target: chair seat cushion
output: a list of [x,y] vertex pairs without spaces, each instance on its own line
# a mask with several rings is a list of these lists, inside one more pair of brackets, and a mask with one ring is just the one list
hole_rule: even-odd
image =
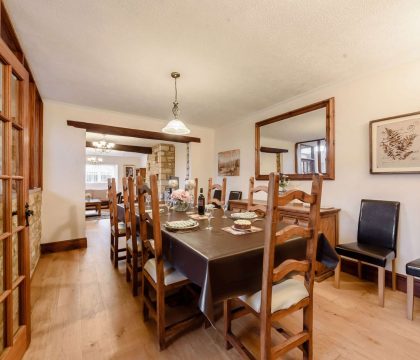
[[420,259],[416,259],[416,260],[410,262],[406,264],[406,273],[409,275],[417,277],[420,277]]
[[[132,238],[131,237],[128,241],[127,239],[127,246],[128,248],[132,253],[133,249],[132,242]],[[137,246],[138,252],[141,252],[141,246],[142,246],[140,238],[137,238]],[[155,249],[154,240],[149,240],[151,246],[153,250]]]
[[[133,246],[132,239],[131,237],[128,241],[127,239],[127,247],[132,253],[133,251]],[[141,242],[139,238],[137,238],[137,246],[138,252],[141,252]]]
[[[125,223],[121,222],[119,222],[118,225],[118,231],[120,235],[125,234],[126,228]],[[115,227],[113,226],[112,225],[111,230],[114,234],[115,232]]]
[[369,263],[376,266],[385,267],[388,260],[391,260],[395,258],[395,254],[394,250],[382,247],[354,242],[355,243],[342,244],[338,245],[335,249],[338,254],[344,256],[352,258],[361,261]]
[[[170,285],[179,282],[187,280],[187,278],[174,268],[172,266],[169,262],[165,261],[163,265],[164,269],[164,281],[165,285]],[[148,271],[147,272],[155,282],[157,282],[156,263],[155,259],[153,258],[147,261],[144,267],[144,271]]]
[[[271,312],[273,313],[278,311],[287,309],[305,298],[309,296],[308,292],[303,282],[295,279],[289,279],[277,284],[272,287],[272,297]],[[243,295],[239,297],[239,298],[253,308],[257,312],[259,313],[261,308],[261,290],[251,295]]]

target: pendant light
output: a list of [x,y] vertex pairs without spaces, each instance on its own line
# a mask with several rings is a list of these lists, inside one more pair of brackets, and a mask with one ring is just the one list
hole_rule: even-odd
[[175,98],[173,104],[172,112],[174,116],[174,119],[169,121],[167,125],[162,129],[162,132],[175,135],[185,135],[190,133],[190,131],[182,121],[178,119],[178,118],[180,111],[178,106],[177,95],[177,78],[181,77],[180,76],[180,73],[176,72],[172,72],[170,76],[174,79],[175,87]]

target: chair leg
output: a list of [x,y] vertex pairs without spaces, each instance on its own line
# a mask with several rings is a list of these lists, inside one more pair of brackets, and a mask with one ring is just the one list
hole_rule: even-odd
[[114,259],[113,261],[114,258],[114,237],[111,231],[110,242],[110,258],[113,263]]
[[378,289],[379,305],[383,307],[384,307],[384,302],[385,282],[385,268],[383,267],[378,267]]
[[138,295],[138,274],[139,276],[138,267],[138,255],[137,253],[133,253],[132,256],[132,280],[131,278],[132,284],[132,294],[134,297]]
[[303,359],[308,360],[312,360],[313,358],[313,303],[311,299],[311,303],[308,306],[303,309],[303,329],[308,332],[309,336],[309,340],[302,344],[303,355]]
[[340,286],[340,281],[341,263],[341,258],[342,257],[338,256],[338,263],[334,271],[335,275],[335,280],[334,284],[336,288],[339,288]]
[[231,344],[228,340],[228,334],[231,333],[231,320],[232,322],[231,315],[231,300],[229,299],[224,301],[224,328],[225,346],[226,350],[228,350],[232,348]]
[[358,275],[359,279],[362,279],[362,262],[360,261],[358,261]]
[[149,319],[149,310],[146,304],[145,303],[145,298],[147,295],[148,288],[147,286],[147,282],[143,274],[142,276],[142,287],[141,291],[142,307],[143,318],[144,322],[147,322]]
[[393,259],[392,262],[392,290],[395,291],[396,291],[396,259]]
[[414,277],[410,275],[407,275],[407,317],[409,320],[413,320],[413,315],[414,297]]
[[161,351],[165,349],[166,348],[165,331],[165,298],[164,291],[157,291],[156,293],[157,299],[156,304],[157,302],[157,327],[159,343],[159,350]]
[[129,282],[131,281],[131,276],[129,266],[131,265],[131,261],[132,259],[130,251],[129,251],[127,247],[126,258],[126,281]]
[[114,268],[118,268],[118,263],[119,251],[119,238],[117,234],[115,237],[114,235]]

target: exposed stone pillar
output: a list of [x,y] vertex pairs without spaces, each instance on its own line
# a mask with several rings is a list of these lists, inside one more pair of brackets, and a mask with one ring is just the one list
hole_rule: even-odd
[[158,175],[158,186],[161,193],[165,191],[165,189],[168,185],[169,177],[175,175],[175,146],[168,144],[159,144],[152,147],[152,154],[148,155],[147,168],[147,174],[146,176],[148,181],[150,175],[153,174]]

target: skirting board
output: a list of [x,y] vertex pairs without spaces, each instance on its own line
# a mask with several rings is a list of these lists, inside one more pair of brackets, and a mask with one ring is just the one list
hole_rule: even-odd
[[[366,264],[362,263],[362,279],[363,279],[377,283],[378,277],[377,273],[377,268],[374,266],[370,266]],[[342,271],[350,274],[358,277],[357,261],[353,261],[342,257]],[[397,290],[407,293],[407,280],[406,275],[398,274],[397,272],[396,279],[396,284]],[[386,269],[385,279],[385,283],[386,287],[392,288],[392,272]],[[414,294],[416,297],[420,297],[420,279],[415,278],[414,283]]]
[[75,239],[63,241],[47,243],[41,244],[41,254],[44,254],[57,252],[66,251],[84,248],[87,248],[87,238],[85,237],[83,238]]

